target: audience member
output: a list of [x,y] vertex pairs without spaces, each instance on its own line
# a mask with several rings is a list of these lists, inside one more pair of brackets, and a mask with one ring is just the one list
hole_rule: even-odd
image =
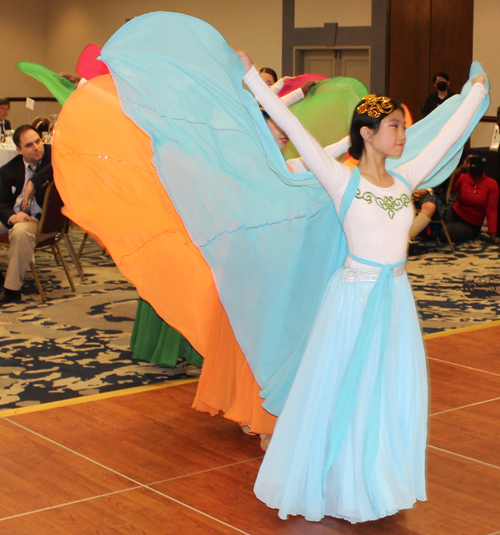
[[11,130],[11,125],[10,121],[6,119],[7,116],[10,110],[10,101],[6,98],[0,98],[0,134],[5,134],[6,130]]
[[[446,207],[442,215],[444,221],[453,242],[461,242],[471,240],[477,237],[486,218],[491,242],[500,243],[496,236],[497,227],[499,191],[498,183],[484,173],[484,163],[481,157],[469,155],[464,162],[455,172],[451,192],[458,192],[457,201],[451,206]],[[432,218],[439,206],[434,194],[426,195],[428,190],[415,190],[414,194],[422,199],[421,213],[416,218],[410,232],[410,240],[425,228]],[[446,239],[443,230],[441,238]]]
[[455,94],[449,89],[449,75],[444,72],[440,72],[434,75],[433,80],[434,85],[437,90],[436,92],[430,94],[425,103],[422,109],[422,113],[424,117],[429,114],[446,100]]
[[21,289],[25,274],[33,257],[36,237],[40,216],[42,211],[43,199],[47,186],[53,179],[51,159],[51,147],[44,145],[37,131],[31,125],[24,125],[17,128],[13,135],[13,139],[19,155],[0,168],[0,233],[9,235],[10,247],[9,261],[5,278],[0,273],[0,284],[4,284],[0,296],[0,305],[21,300]]

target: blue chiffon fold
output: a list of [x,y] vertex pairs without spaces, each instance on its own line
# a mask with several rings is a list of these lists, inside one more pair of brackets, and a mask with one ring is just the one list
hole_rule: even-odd
[[[254,98],[242,85],[243,65],[222,36],[207,23],[185,15],[159,12],[137,17],[121,28],[104,47],[100,57],[110,68],[125,114],[150,136],[154,152],[153,163],[163,184],[194,242],[199,248],[212,271],[222,304],[226,310],[236,337],[262,390],[265,408],[278,416],[285,401],[308,340],[309,333],[328,282],[337,269],[343,265],[347,252],[345,237],[332,202],[311,173],[295,175],[289,171]],[[435,135],[468,91],[449,104],[447,100],[430,121],[418,123],[408,131],[408,140],[403,157],[418,153]],[[445,180],[459,146],[432,176],[432,184]],[[355,188],[349,188],[353,197]]]

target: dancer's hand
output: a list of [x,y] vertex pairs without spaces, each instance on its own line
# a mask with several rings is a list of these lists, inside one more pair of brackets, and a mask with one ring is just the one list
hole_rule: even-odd
[[302,91],[303,93],[305,97],[308,93],[318,82],[314,80],[307,81],[301,88]]
[[485,85],[486,80],[486,76],[484,73],[473,78],[471,81],[472,84],[479,83],[480,83],[483,85]]
[[247,72],[250,70],[253,65],[253,63],[246,52],[237,50],[236,51],[233,47],[232,49],[238,56],[242,62]]

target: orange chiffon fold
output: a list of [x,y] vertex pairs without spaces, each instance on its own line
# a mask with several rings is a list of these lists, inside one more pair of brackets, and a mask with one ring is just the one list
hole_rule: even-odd
[[141,297],[147,301],[167,323],[181,332],[205,359],[193,408],[215,415],[221,410],[225,417],[251,427],[253,432],[271,434],[277,419],[262,408],[259,388],[231,328],[227,315],[220,301],[210,268],[191,239],[159,179],[152,161],[151,139],[123,113],[111,75],[93,78],[72,94],[60,114],[54,138],[53,159],[55,181],[64,203],[64,213],[79,226],[102,242],[125,277],[136,286]]

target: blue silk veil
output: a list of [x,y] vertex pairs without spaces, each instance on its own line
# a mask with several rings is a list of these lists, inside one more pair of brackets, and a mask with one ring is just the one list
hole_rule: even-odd
[[[262,390],[265,408],[275,415],[280,413],[304,350],[312,324],[328,281],[344,261],[347,249],[344,235],[332,202],[311,173],[293,175],[288,169],[253,96],[242,84],[243,66],[222,36],[207,23],[185,15],[159,12],[135,18],[120,29],[103,48],[101,58],[110,68],[125,113],[150,136],[154,151],[153,162],[160,178],[193,240],[211,268],[222,303],[226,310],[237,339]],[[408,131],[408,141],[402,159],[387,164],[394,167],[413,157],[435,137],[446,120],[460,104],[470,87],[466,84],[462,95],[449,99],[427,119],[418,123]],[[447,177],[464,142],[485,110],[483,106],[469,130],[426,182],[427,186],[436,185]]]

